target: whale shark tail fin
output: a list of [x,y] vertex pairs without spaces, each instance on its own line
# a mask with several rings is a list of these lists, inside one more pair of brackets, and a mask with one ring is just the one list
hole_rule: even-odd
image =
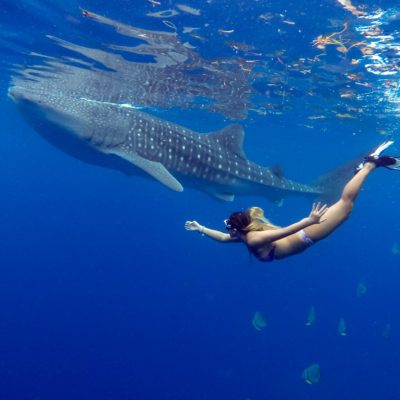
[[371,151],[370,151],[356,157],[337,168],[321,176],[310,184],[317,191],[321,193],[319,196],[318,200],[327,204],[331,204],[339,200],[344,187],[349,180],[354,176],[355,167],[360,164]]

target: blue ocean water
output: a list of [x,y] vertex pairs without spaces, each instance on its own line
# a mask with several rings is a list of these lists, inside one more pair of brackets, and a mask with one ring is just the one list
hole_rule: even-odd
[[[213,94],[185,102],[185,91],[175,92],[176,82],[152,104],[145,90],[140,98],[147,111],[202,133],[214,131],[233,123],[241,123],[247,132],[244,147],[248,158],[262,165],[281,165],[287,177],[307,183],[389,138],[398,141],[397,91],[398,21],[395,2],[356,3],[332,1],[321,2],[219,1],[192,2],[118,0],[111,2],[25,0],[18,2],[0,0],[1,129],[0,298],[0,400],[85,399],[230,399],[234,400],[283,399],[399,399],[398,375],[399,346],[400,214],[398,203],[400,175],[389,170],[376,170],[362,190],[351,218],[337,232],[300,255],[265,265],[253,259],[242,246],[223,245],[184,230],[184,221],[195,219],[208,226],[223,230],[223,221],[232,211],[260,205],[275,224],[286,225],[307,215],[312,200],[300,197],[287,198],[280,207],[263,197],[237,196],[233,203],[219,201],[206,193],[189,188],[177,194],[154,180],[128,176],[78,161],[46,142],[25,122],[7,94],[12,78],[35,65],[45,66],[56,60],[76,65],[76,58],[98,65],[90,57],[60,43],[60,39],[74,45],[106,52],[111,58],[120,56],[129,63],[154,62],[154,57],[124,50],[122,46],[138,46],[140,40],[122,34],[120,23],[145,30],[173,32],[201,59],[201,67],[230,77],[230,86],[252,92],[238,110],[235,94],[226,94],[218,84],[207,81],[198,90]],[[321,380],[311,386],[301,377],[305,368],[315,363],[320,364]],[[263,314],[268,325],[259,332],[251,323],[256,312]],[[316,317],[312,326],[305,325],[310,307],[315,307]],[[82,14],[84,9],[108,19],[108,24]],[[345,319],[347,335],[338,335],[339,319]],[[397,141],[391,151],[400,153]],[[367,34],[378,27],[381,33]]]

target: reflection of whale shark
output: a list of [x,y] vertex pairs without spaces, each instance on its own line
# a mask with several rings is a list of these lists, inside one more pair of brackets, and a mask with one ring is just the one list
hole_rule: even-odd
[[82,82],[86,96],[68,92],[68,73],[52,79],[13,77],[13,85],[9,90],[9,96],[18,105],[24,116],[45,139],[75,157],[90,163],[121,170],[128,174],[136,174],[142,170],[173,190],[182,191],[183,185],[195,187],[210,193],[221,199],[232,200],[235,194],[249,194],[264,195],[275,201],[291,194],[318,194],[322,192],[321,186],[310,186],[297,183],[283,178],[279,171],[257,165],[247,160],[242,149],[243,131],[239,125],[231,125],[217,132],[207,134],[200,134],[141,111],[130,105],[107,101],[107,94],[97,84],[91,87],[90,82]]
[[97,43],[91,46],[86,46],[51,36],[46,36],[62,51],[72,55],[62,58],[53,58],[46,55],[34,54],[41,58],[46,67],[35,65],[23,73],[35,74],[40,73],[42,77],[68,75],[68,90],[82,93],[86,89],[81,85],[84,80],[86,85],[90,80],[89,89],[94,85],[100,85],[111,100],[149,107],[196,109],[207,110],[221,114],[228,118],[237,120],[246,118],[250,104],[251,89],[250,84],[251,68],[247,65],[242,65],[244,61],[236,57],[212,59],[206,59],[200,56],[194,47],[188,43],[183,43],[176,32],[148,30],[125,24],[84,10],[82,14],[99,24],[112,27],[118,35],[118,44],[121,39],[129,45],[122,46],[113,42],[101,45]]

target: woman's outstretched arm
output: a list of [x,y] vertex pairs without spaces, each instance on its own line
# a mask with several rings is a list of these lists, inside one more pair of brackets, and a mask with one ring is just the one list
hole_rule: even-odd
[[318,202],[319,203],[313,203],[312,209],[309,216],[297,222],[286,227],[275,229],[268,230],[264,231],[255,231],[247,233],[247,241],[250,246],[255,246],[260,245],[264,243],[271,242],[284,238],[293,234],[311,225],[318,224],[324,221],[322,218],[328,209],[327,205],[322,205]]
[[185,229],[191,231],[196,231],[209,237],[217,241],[222,242],[236,242],[240,241],[236,238],[232,237],[228,234],[217,230],[210,229],[206,227],[201,225],[196,221],[186,221],[185,224]]

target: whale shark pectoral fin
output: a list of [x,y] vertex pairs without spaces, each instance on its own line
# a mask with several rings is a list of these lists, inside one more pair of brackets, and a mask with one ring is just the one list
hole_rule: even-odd
[[113,149],[107,153],[114,154],[130,162],[139,168],[143,170],[160,182],[172,190],[179,192],[182,192],[184,189],[180,182],[166,169],[164,165],[158,162],[149,160],[144,158],[140,156],[135,153],[129,153]]
[[130,161],[138,167],[142,169],[152,176],[160,182],[172,190],[179,192],[182,192],[184,189],[181,183],[168,171],[164,165],[158,162],[151,161],[141,157],[137,155],[130,156]]
[[235,196],[232,194],[220,193],[212,192],[212,195],[219,199],[220,200],[226,201],[230,201],[230,202],[234,201]]

